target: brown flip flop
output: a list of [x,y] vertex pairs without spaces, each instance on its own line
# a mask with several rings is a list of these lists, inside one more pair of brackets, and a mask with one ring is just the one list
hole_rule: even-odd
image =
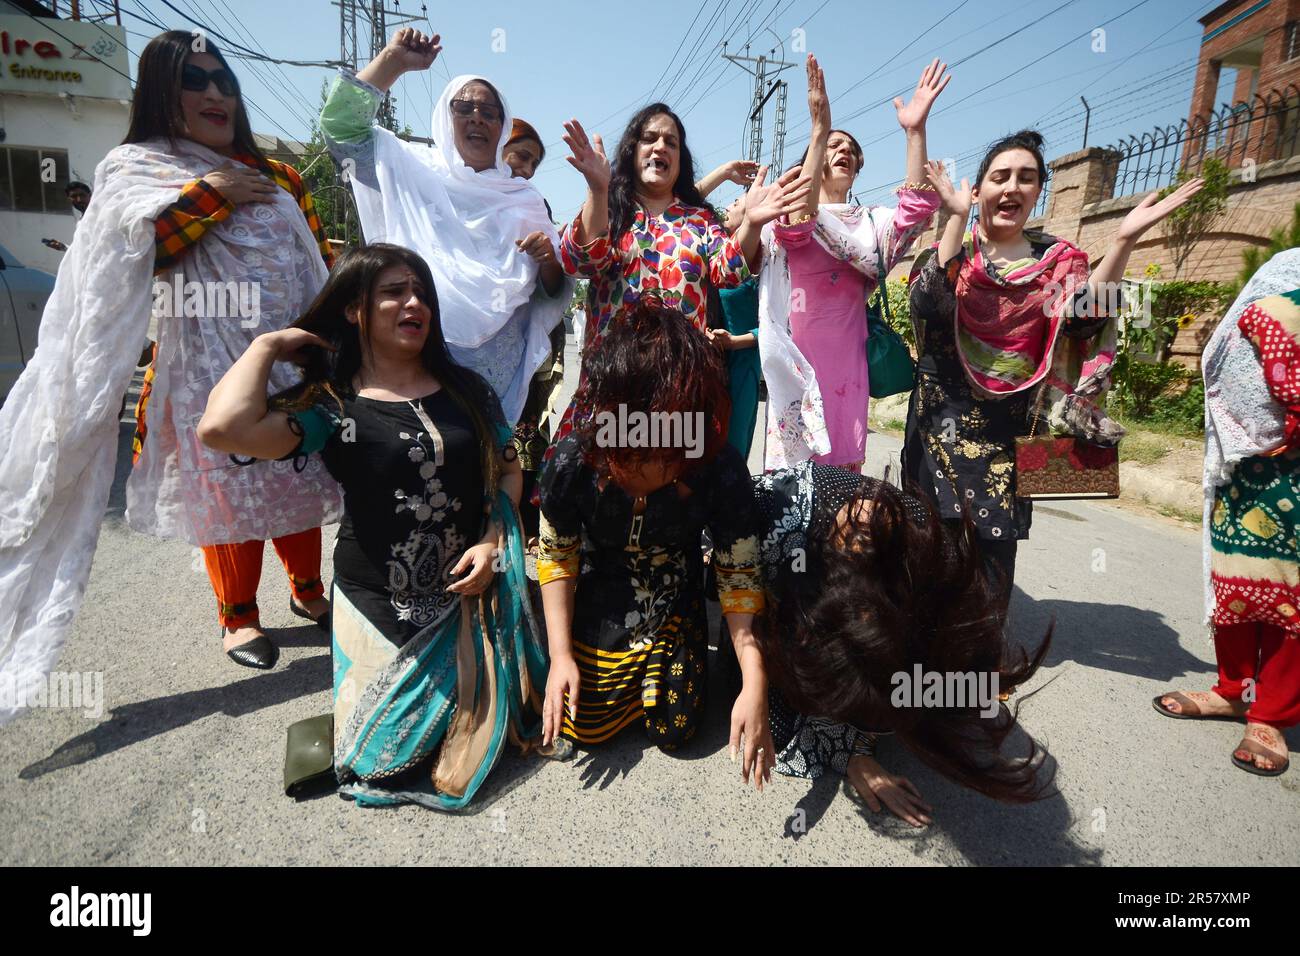
[[[1224,715],[1214,715],[1202,714],[1198,704],[1181,691],[1174,691],[1160,694],[1155,696],[1152,701],[1155,710],[1165,716],[1175,719],[1218,720],[1222,721],[1239,722],[1243,720],[1245,715],[1228,714]],[[1174,698],[1185,710],[1181,713],[1174,712],[1161,705],[1161,700],[1167,697]],[[1185,709],[1189,707],[1195,709],[1189,712]]]
[[[1234,765],[1241,769],[1253,774],[1268,777],[1280,776],[1289,768],[1289,758],[1286,751],[1280,753],[1265,746],[1260,733],[1257,729],[1252,734],[1252,729],[1262,725],[1248,724],[1245,736],[1235,749],[1231,758]],[[1243,750],[1254,756],[1261,756],[1269,758],[1280,765],[1270,769],[1258,767],[1253,760],[1242,760],[1235,755],[1237,750]],[[1283,747],[1287,746],[1283,737]]]

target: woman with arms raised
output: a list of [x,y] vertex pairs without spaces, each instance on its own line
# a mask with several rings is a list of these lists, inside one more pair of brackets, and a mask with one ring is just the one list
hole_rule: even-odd
[[[343,256],[317,300],[292,328],[259,337],[214,390],[199,429],[203,442],[224,452],[269,460],[321,459],[344,488],[344,513],[336,546],[333,614],[335,774],[361,806],[413,801],[441,810],[464,807],[493,766],[507,739],[524,746],[539,731],[535,716],[547,667],[528,604],[516,508],[522,480],[498,401],[480,377],[452,361],[441,333],[437,293],[426,263],[407,249],[378,243]],[[266,380],[277,361],[304,362],[303,382],[267,401]]]
[[[810,185],[792,175],[766,186],[766,168],[760,169],[745,195],[744,218],[733,236],[726,233],[704,201],[694,181],[694,164],[681,120],[664,103],[654,103],[638,111],[630,120],[620,140],[612,168],[599,135],[590,138],[577,119],[566,123],[565,140],[572,153],[568,161],[587,179],[588,195],[576,219],[566,228],[560,244],[560,259],[567,274],[591,279],[590,307],[584,349],[596,349],[619,313],[645,293],[654,293],[665,305],[678,310],[700,331],[708,327],[708,288],[735,288],[759,267],[759,231],[763,224],[798,207]],[[556,431],[556,442],[572,428],[575,407],[572,403]],[[742,168],[736,178],[748,178]]]
[[853,184],[865,164],[862,149],[848,132],[833,129],[823,71],[810,53],[807,60],[809,110],[812,123],[811,143],[801,163],[813,186],[797,216],[764,229],[765,253],[770,261],[761,278],[759,339],[762,367],[769,394],[765,468],[772,469],[809,459],[859,472],[864,462],[869,398],[866,300],[910,248],[940,203],[933,189],[924,179],[927,117],[935,100],[949,82],[945,65],[935,60],[925,69],[909,103],[895,99],[896,117],[906,136],[906,175],[896,207],[865,207],[848,201]]
[[[1032,514],[1030,500],[1017,497],[1015,438],[1031,433],[1032,404],[1051,429],[1100,445],[1116,445],[1124,430],[1102,412],[1115,350],[1115,317],[1106,311],[1140,236],[1196,194],[1204,183],[1194,179],[1160,201],[1151,193],[1127,215],[1100,264],[1090,271],[1087,254],[1069,242],[1024,228],[1047,180],[1040,134],[1026,130],[1004,138],[989,148],[978,170],[975,187],[954,187],[941,163],[928,163],[926,176],[938,191],[949,216],[936,249],[918,257],[911,275],[910,300],[918,350],[917,380],[908,410],[902,470],[917,492],[936,503],[943,518],[957,524],[968,509],[976,526],[989,578],[999,583],[1005,603],[1010,598],[1018,539],[1027,538]],[[967,218],[977,203],[977,221],[967,234]]]
[[405,27],[397,31],[378,56],[354,76],[344,71],[333,83],[321,116],[321,128],[333,155],[352,185],[366,242],[392,242],[417,251],[428,263],[439,287],[445,334],[453,359],[484,377],[499,397],[508,421],[515,422],[522,411],[532,377],[550,353],[549,336],[572,296],[572,285],[562,274],[554,251],[559,239],[543,198],[526,178],[515,176],[503,153],[513,131],[513,117],[501,92],[483,76],[463,75],[450,80],[439,98],[431,118],[434,146],[405,142],[373,121],[386,93],[406,71],[429,69],[441,50],[439,39]]

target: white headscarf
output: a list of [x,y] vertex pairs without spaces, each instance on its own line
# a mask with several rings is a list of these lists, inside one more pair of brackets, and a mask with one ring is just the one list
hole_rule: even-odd
[[[537,230],[547,235],[558,249],[559,237],[541,195],[528,180],[514,177],[502,154],[511,132],[513,115],[503,96],[499,98],[504,112],[494,167],[477,173],[465,163],[457,148],[449,103],[467,84],[476,81],[491,84],[481,76],[465,74],[449,81],[434,107],[431,124],[434,147],[405,142],[381,127],[374,127],[377,190],[354,179],[353,184],[362,229],[368,242],[390,242],[413,249],[426,260],[434,276],[444,336],[462,360],[468,350],[483,350],[482,363],[469,356],[468,362],[496,387],[508,420],[515,421],[522,410],[530,379],[550,353],[549,335],[572,297],[572,281],[554,298],[539,287],[537,262],[516,247],[516,241]],[[523,343],[506,354],[492,348],[493,341]]]

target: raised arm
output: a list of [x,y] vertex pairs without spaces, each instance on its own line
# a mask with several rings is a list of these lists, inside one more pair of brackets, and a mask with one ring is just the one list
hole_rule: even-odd
[[831,114],[828,97],[826,93],[824,74],[814,55],[809,53],[806,63],[809,113],[812,126],[808,151],[802,169],[810,181],[810,191],[796,217],[800,222],[809,219],[816,215],[819,203],[827,143],[831,132]]
[[436,34],[429,37],[412,28],[402,28],[397,31],[377,56],[358,72],[357,77],[384,92],[388,91],[405,72],[429,69],[441,51],[440,35]]
[[923,72],[911,99],[906,105],[900,97],[894,99],[898,122],[906,134],[906,183],[917,184],[925,182],[925,168],[927,160],[926,125],[929,113],[934,101],[951,80],[951,75],[945,75],[946,65],[935,58]]
[[567,161],[584,176],[588,186],[588,193],[574,230],[573,239],[579,245],[587,245],[605,235],[609,230],[608,195],[610,176],[610,168],[601,137],[598,133],[589,139],[581,124],[574,118],[564,124],[565,132],[562,138],[572,151]]
[[925,179],[933,186],[949,216],[939,242],[938,255],[938,265],[945,266],[962,251],[963,239],[973,200],[971,188],[967,179],[962,179],[960,189],[956,189],[951,182],[943,162],[926,162],[924,169]]
[[1206,183],[1200,177],[1188,181],[1162,200],[1156,192],[1152,192],[1130,211],[1121,224],[1116,237],[1108,248],[1101,263],[1092,272],[1089,279],[1090,298],[1092,303],[1105,303],[1112,300],[1104,293],[1107,285],[1121,280],[1135,246],[1143,233],[1163,220],[1194,197]]
[[292,360],[301,349],[308,346],[330,347],[322,339],[304,330],[291,327],[279,331],[260,335],[211,390],[207,406],[197,428],[198,437],[205,444],[217,450],[237,455],[262,459],[278,459],[290,454],[298,447],[300,438],[289,426],[287,412],[269,410],[267,403],[267,387],[272,368],[277,361]]
[[762,226],[780,217],[792,215],[805,205],[812,185],[811,179],[798,168],[789,170],[771,185],[764,184],[769,168],[765,166],[759,170],[754,183],[745,196],[744,219],[734,236],[739,244],[751,273],[756,275],[761,265],[760,240]]
[[746,187],[752,184],[758,169],[758,163],[746,160],[732,160],[719,166],[707,174],[694,184],[702,197],[706,197],[722,183],[728,181]]

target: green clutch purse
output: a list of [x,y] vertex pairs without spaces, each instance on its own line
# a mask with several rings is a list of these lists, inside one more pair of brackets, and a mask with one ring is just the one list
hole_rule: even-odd
[[337,781],[333,768],[333,747],[334,725],[333,713],[297,721],[288,728],[284,776],[285,795],[296,797],[312,792],[337,787]]
[[867,344],[869,397],[880,399],[902,392],[911,392],[915,382],[915,365],[905,341],[886,321],[889,309],[886,285],[887,277],[881,253],[877,248],[880,280],[878,284],[880,305],[867,304]]

